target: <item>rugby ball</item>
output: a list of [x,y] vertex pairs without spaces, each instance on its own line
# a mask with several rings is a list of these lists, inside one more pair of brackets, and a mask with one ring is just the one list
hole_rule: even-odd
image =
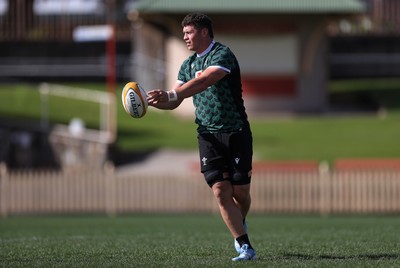
[[128,82],[124,87],[122,93],[122,100],[123,106],[126,112],[131,116],[135,118],[139,118],[143,117],[146,113],[148,106],[146,94],[146,91],[136,82]]

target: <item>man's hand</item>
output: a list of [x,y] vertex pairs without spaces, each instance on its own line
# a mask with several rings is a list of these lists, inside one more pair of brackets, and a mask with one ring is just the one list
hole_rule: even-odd
[[165,91],[160,90],[156,89],[158,90],[152,90],[147,93],[147,101],[149,105],[154,106],[161,103],[165,103],[169,101],[168,97],[168,93]]
[[[158,90],[160,89],[157,89],[147,92],[147,101],[149,106],[152,106],[159,109],[167,110],[171,110],[176,108],[181,104],[182,100],[182,99],[177,100],[177,96],[175,90],[168,91]],[[174,95],[170,93],[175,92]]]

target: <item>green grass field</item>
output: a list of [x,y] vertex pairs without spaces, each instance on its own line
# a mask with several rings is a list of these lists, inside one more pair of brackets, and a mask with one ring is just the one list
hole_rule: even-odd
[[233,248],[233,240],[218,215],[133,215],[113,218],[97,216],[13,217],[0,220],[0,267],[400,267],[400,217],[394,216],[331,216],[327,217],[315,216],[255,215],[249,216],[248,221],[250,237],[257,250],[258,260],[244,264],[232,263],[231,258],[237,255]]
[[[381,118],[376,113],[350,114],[343,116],[330,116],[312,115],[281,118],[267,116],[263,117],[250,117],[253,130],[255,155],[258,160],[302,160],[333,161],[339,158],[395,158],[400,157],[400,126],[400,104],[400,79],[393,80],[363,81],[338,81],[331,84],[332,94],[367,92],[373,91],[380,103],[388,103],[387,117]],[[192,119],[183,119],[175,116],[169,111],[159,112],[151,108],[143,119],[134,119],[128,116],[123,109],[119,97],[123,86],[118,84],[117,97],[117,125],[118,131],[117,146],[119,150],[127,152],[147,152],[164,148],[173,148],[189,150],[197,150],[196,127]],[[7,117],[16,120],[30,120],[40,122],[40,97],[35,84],[8,85],[4,84],[0,86],[0,117]],[[99,108],[93,103],[70,101],[56,97],[51,97],[49,102],[50,118],[51,122],[68,123],[72,117],[81,117],[89,128],[97,128],[99,124]],[[71,85],[97,90],[106,90],[105,85],[85,83]],[[372,85],[373,89],[368,89],[368,85]]]

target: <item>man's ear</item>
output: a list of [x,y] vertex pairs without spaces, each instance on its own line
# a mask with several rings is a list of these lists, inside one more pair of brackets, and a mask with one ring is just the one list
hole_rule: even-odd
[[201,31],[202,36],[204,37],[209,35],[208,30],[207,28],[202,28]]

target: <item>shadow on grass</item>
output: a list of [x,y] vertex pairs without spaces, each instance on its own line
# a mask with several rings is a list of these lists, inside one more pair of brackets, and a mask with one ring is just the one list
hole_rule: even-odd
[[282,256],[286,259],[310,260],[321,260],[325,259],[338,260],[352,260],[356,259],[363,260],[383,260],[396,259],[400,259],[400,254],[390,254],[386,253],[378,254],[367,254],[351,255],[347,256],[337,255],[327,255],[329,254],[315,255],[304,254],[294,253],[287,253]]
[[[159,149],[158,146],[154,145],[150,147],[138,149],[134,148],[132,149],[120,148],[115,145],[110,150],[110,157],[116,166],[142,162],[149,158],[149,157]],[[159,135],[151,131],[135,130],[118,130],[118,139],[123,139],[127,140],[129,139],[142,140],[151,136],[154,138]],[[133,145],[129,147],[134,147]]]
[[329,97],[330,105],[334,107],[353,110],[370,111],[375,111],[382,108],[389,109],[400,109],[400,89],[388,89],[382,88],[378,90],[369,89],[357,90],[353,91],[337,92],[331,93]]
[[121,151],[115,148],[113,148],[111,153],[112,155],[111,157],[115,165],[118,166],[130,164],[143,162],[154,154],[157,150],[157,149],[136,150],[125,151]]

